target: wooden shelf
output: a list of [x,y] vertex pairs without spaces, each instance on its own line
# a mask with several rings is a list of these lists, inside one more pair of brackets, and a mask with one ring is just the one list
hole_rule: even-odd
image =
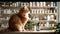
[[58,20],[28,20],[31,21],[35,21],[42,22],[46,22],[55,21],[56,22]]
[[[56,7],[51,7],[45,6],[47,7],[29,7],[32,9],[44,9],[42,8],[47,9],[54,8]],[[20,7],[10,6],[0,6],[2,8],[7,9],[5,8],[10,9],[8,8],[16,9],[14,8],[18,9],[22,7],[18,6]]]
[[17,9],[19,7],[9,6],[0,6],[0,8],[8,9],[12,8],[10,9],[15,9],[16,8]]
[[44,9],[42,8],[47,9],[54,8],[56,7],[51,7],[45,6],[47,7],[29,7],[32,9]]
[[1,14],[0,17],[7,17],[11,16],[11,14]]
[[57,13],[46,13],[34,14],[30,13],[30,15],[57,15]]

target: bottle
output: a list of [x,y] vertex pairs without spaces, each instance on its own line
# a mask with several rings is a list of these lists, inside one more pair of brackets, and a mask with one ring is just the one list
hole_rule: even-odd
[[40,9],[40,10],[42,14],[42,9]]
[[48,14],[47,19],[48,20],[50,20],[50,16]]
[[30,2],[30,7],[32,7],[32,2]]
[[23,6],[23,2],[21,2],[21,6]]
[[7,9],[7,14],[11,14],[13,12],[9,9]]
[[47,14],[48,11],[47,10],[46,8],[44,13]]
[[43,2],[40,2],[40,6],[43,7]]
[[33,3],[33,7],[35,7],[35,2],[31,2]]
[[54,8],[54,13],[56,13],[55,10]]
[[48,8],[48,13],[49,15],[50,11]]
[[46,26],[49,27],[49,22],[48,23],[47,21]]
[[54,8],[56,5],[56,3],[54,1],[53,4]]
[[42,9],[42,13],[44,14],[44,9]]
[[50,10],[50,13],[52,13],[52,10]]
[[44,8],[46,6],[46,2],[43,2]]
[[39,2],[35,2],[37,3],[37,7],[39,7]]
[[29,6],[29,3],[27,1],[26,5]]
[[34,11],[33,8],[31,12],[33,15]]
[[52,24],[52,27],[54,27],[54,24]]
[[53,7],[53,2],[51,2],[51,7]]
[[54,20],[54,15],[49,16],[51,17],[51,20]]
[[41,13],[41,9],[40,8],[39,13]]
[[7,10],[5,8],[4,10],[4,14],[7,14]]
[[36,10],[38,15],[39,12],[39,9]]
[[36,9],[34,9],[34,14],[36,14]]
[[44,16],[43,20],[47,20],[47,16]]
[[39,17],[37,16],[36,15],[36,20],[39,21]]
[[16,2],[17,7],[20,5],[18,4],[20,3]]
[[34,25],[34,31],[36,31],[36,25]]
[[14,6],[17,7],[17,3],[14,3]]

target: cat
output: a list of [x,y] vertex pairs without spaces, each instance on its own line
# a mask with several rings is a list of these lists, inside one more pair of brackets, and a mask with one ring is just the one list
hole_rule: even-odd
[[9,20],[9,29],[11,29],[13,31],[20,31],[21,32],[25,30],[24,28],[26,23],[27,23],[27,22],[29,18],[28,14],[30,13],[30,9],[27,7],[25,6],[21,8],[19,12],[20,13],[14,14],[12,15]]
[[22,32],[26,30],[24,28],[29,18],[30,8],[26,6],[22,7],[21,7],[18,13],[14,14],[11,15],[8,23],[9,27],[4,31],[6,32],[13,31],[17,31]]

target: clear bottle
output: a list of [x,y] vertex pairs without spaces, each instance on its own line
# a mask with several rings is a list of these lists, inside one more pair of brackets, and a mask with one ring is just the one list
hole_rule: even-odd
[[48,23],[47,21],[46,26],[49,27],[49,22]]
[[16,2],[16,6],[18,7],[19,6],[19,2]]
[[7,10],[5,8],[4,10],[4,14],[7,14]]
[[56,13],[55,9],[54,8],[54,13]]
[[32,4],[34,8],[35,6],[35,2],[31,2],[34,4]]
[[51,7],[53,7],[53,2],[51,2]]
[[32,7],[32,2],[30,2],[30,7]]
[[47,18],[47,20],[50,20],[50,15],[48,15]]
[[46,2],[43,2],[44,8],[46,6]]
[[39,2],[35,2],[37,3],[37,7],[39,7]]
[[32,9],[31,13],[33,14],[34,13],[34,9]]
[[40,6],[43,7],[43,2],[40,2]]
[[36,10],[38,15],[39,12],[39,9]]
[[34,14],[36,14],[36,9],[34,9]]

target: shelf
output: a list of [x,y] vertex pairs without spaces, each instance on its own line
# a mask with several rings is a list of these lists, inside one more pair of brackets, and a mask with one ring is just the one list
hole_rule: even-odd
[[30,33],[34,33],[32,32],[37,33],[48,33],[52,32],[50,33],[57,31],[55,30],[41,30],[39,31],[24,31],[26,34],[26,32]]
[[30,15],[57,15],[57,13],[46,13],[34,14],[30,13]]
[[35,21],[42,22],[46,22],[55,21],[56,22],[58,20],[28,20],[31,21]]
[[3,17],[11,16],[11,14],[1,14],[0,16]]
[[11,9],[19,8],[18,7],[10,6],[12,7],[8,6],[0,6],[0,8],[8,9],[12,8]]
[[32,9],[44,9],[42,8],[47,9],[54,8],[56,7],[51,7],[45,6],[47,7],[29,7]]
[[[10,8],[15,9],[15,8],[18,9],[22,7],[18,6],[20,7],[10,6],[0,6],[1,8],[8,9]],[[29,7],[32,9],[43,9],[44,8],[45,9],[54,8],[56,7],[51,7],[45,6],[47,7]]]

